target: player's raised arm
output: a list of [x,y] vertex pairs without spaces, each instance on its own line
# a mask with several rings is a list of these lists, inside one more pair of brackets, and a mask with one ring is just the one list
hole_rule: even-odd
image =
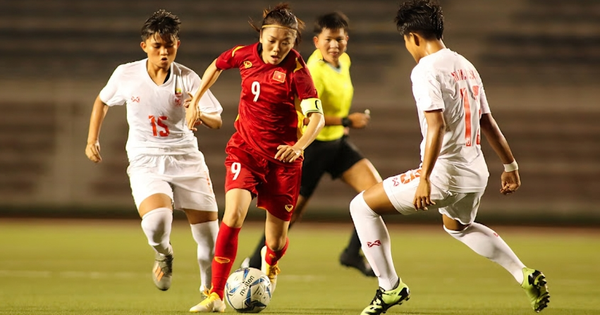
[[501,187],[500,192],[503,194],[509,194],[515,192],[520,187],[521,183],[518,169],[518,165],[514,157],[507,141],[491,113],[481,115],[480,123],[481,129],[485,137],[504,165],[504,171],[501,176]]
[[102,161],[100,150],[99,137],[102,124],[108,110],[108,106],[100,99],[99,95],[94,102],[90,120],[87,142],[85,152],[87,157],[93,162],[98,163]]
[[222,71],[216,67],[216,59],[206,69],[202,77],[201,83],[197,91],[186,110],[186,123],[191,130],[196,130],[194,126],[196,125],[199,120],[211,128],[220,128],[222,122],[219,114],[217,118],[214,114],[203,114],[199,111],[198,106],[199,101],[206,92],[217,80]]

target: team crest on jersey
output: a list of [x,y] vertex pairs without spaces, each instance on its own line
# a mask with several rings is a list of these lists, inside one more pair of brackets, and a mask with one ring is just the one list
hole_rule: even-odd
[[176,107],[182,106],[182,99],[181,94],[175,96],[174,101]]
[[175,81],[175,95],[177,96],[181,96],[182,94],[182,87],[183,85],[182,80],[180,76],[177,76]]
[[275,70],[273,76],[273,80],[277,81],[278,82],[283,83],[285,82],[286,74],[283,72]]
[[290,204],[286,204],[288,205],[285,205],[285,209],[287,212],[291,212],[293,210],[294,206]]
[[244,68],[247,69],[252,67],[252,63],[249,61],[247,60],[243,62]]

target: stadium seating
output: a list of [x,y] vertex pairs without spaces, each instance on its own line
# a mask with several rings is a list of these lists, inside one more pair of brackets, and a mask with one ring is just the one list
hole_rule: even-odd
[[[183,22],[181,35],[182,43],[177,60],[200,72],[221,52],[237,44],[253,43],[257,37],[246,21],[251,18],[258,22],[266,2],[257,0],[231,0],[224,7],[220,1],[128,1],[22,0],[4,3],[0,15],[0,39],[3,43],[0,67],[10,70],[10,77],[2,76],[0,82],[18,82],[10,95],[0,95],[0,199],[7,202],[40,204],[49,200],[62,204],[97,204],[107,201],[131,207],[131,197],[126,174],[127,160],[124,149],[127,126],[121,113],[110,112],[102,139],[105,161],[93,169],[82,154],[91,104],[116,65],[146,57],[138,45],[140,24],[156,9],[164,8],[178,14]],[[442,1],[446,14],[446,45],[468,57],[478,68],[484,80],[495,115],[512,145],[521,165],[524,185],[520,193],[508,199],[494,193],[489,193],[483,206],[500,210],[529,208],[564,213],[569,207],[586,208],[599,189],[596,179],[600,174],[596,161],[600,158],[597,100],[591,91],[600,81],[600,31],[600,4],[593,0],[507,0],[500,4],[488,1]],[[352,26],[349,49],[353,62],[353,81],[356,89],[355,106],[357,110],[372,109],[372,123],[366,130],[353,131],[352,139],[385,177],[417,166],[420,137],[408,74],[414,65],[393,25],[393,6],[386,0],[369,1],[367,6],[363,0],[304,0],[292,4],[295,13],[308,24],[299,50],[306,58],[312,51],[312,24],[316,14],[339,9],[349,16]],[[233,129],[239,82],[238,74],[225,72],[213,90],[225,108],[223,129],[216,131],[201,129],[198,133],[200,148],[205,154],[217,194],[222,194],[224,146]],[[344,209],[354,193],[348,188],[325,179],[310,205],[321,208]],[[500,169],[491,149],[484,146],[491,168],[490,187],[496,187]],[[50,195],[45,188],[55,182],[68,186],[70,193],[58,197]],[[41,97],[33,81],[56,94]],[[76,109],[64,111],[58,108],[64,98],[70,101]],[[63,161],[65,147],[77,157],[77,162]],[[65,174],[56,166],[71,162],[72,173]],[[74,122],[70,128],[64,128],[55,117]],[[69,86],[71,90],[59,92],[60,86]]]
[[47,103],[32,103],[6,102],[0,101],[0,149],[0,195],[5,202],[14,198],[26,198],[35,192],[37,178],[48,174],[51,158],[55,153],[55,147],[57,127],[54,114],[55,107]]

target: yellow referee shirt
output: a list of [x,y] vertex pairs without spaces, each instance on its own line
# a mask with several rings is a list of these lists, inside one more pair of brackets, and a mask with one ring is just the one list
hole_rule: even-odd
[[[349,70],[351,64],[350,57],[344,52],[339,59],[340,67],[336,68],[324,61],[321,53],[317,48],[307,60],[307,65],[312,77],[323,107],[324,116],[333,116],[342,118],[348,116],[353,98],[354,89],[352,84]],[[344,127],[341,125],[329,125],[324,127],[315,139],[321,141],[331,141],[341,138],[344,134]]]

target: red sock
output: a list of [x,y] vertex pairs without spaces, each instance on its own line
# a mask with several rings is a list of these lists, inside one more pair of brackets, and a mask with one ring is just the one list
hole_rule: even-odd
[[286,243],[282,249],[278,251],[273,251],[268,247],[270,246],[266,246],[267,248],[265,260],[267,264],[271,265],[271,266],[277,263],[282,257],[285,253],[288,247],[289,243],[289,239],[290,238],[286,239]]
[[212,262],[212,287],[211,292],[217,293],[221,299],[224,297],[224,290],[226,282],[236,257],[238,245],[238,236],[241,228],[232,228],[223,223],[221,223],[216,242],[214,258]]

